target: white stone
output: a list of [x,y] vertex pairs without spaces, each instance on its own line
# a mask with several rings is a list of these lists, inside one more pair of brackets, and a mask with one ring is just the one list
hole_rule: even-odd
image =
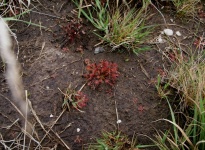
[[168,36],[172,36],[173,34],[173,30],[169,29],[164,29],[163,32],[164,30],[164,34],[166,34]]
[[96,54],[104,52],[106,50],[102,47],[96,47],[94,51],[94,54]]
[[183,35],[178,31],[176,31],[176,35],[179,36]]
[[80,132],[80,128],[77,128],[77,132]]
[[117,124],[120,124],[122,122],[119,118],[119,120],[117,120]]
[[50,114],[50,118],[54,117],[52,116],[54,115]]
[[161,35],[159,35],[156,40],[156,42],[160,43],[164,43],[165,42],[164,38],[163,40]]
[[158,38],[158,42],[161,43],[163,43],[163,39],[162,38]]
[[160,34],[164,35],[164,31],[160,31]]

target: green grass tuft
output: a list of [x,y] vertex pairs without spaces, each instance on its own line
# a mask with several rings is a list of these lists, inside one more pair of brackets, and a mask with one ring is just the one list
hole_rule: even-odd
[[82,9],[82,7],[83,1],[81,0],[81,2],[80,3],[75,0],[72,1],[77,5],[77,6],[79,10],[79,17],[81,13],[82,14],[92,23],[95,28],[102,32],[102,35],[97,34],[103,41],[104,43],[108,43],[112,48],[112,50],[115,50],[120,47],[124,47],[125,48],[129,51],[131,51],[137,54],[142,51],[148,50],[150,48],[148,47],[142,47],[146,40],[145,40],[148,36],[150,34],[151,30],[153,27],[145,25],[145,21],[147,10],[148,4],[149,6],[149,1],[143,1],[143,6],[138,10],[134,9],[136,8],[131,9],[128,7],[124,6],[120,6],[113,9],[111,9],[109,5],[109,1],[106,1],[103,5],[100,0],[96,0],[90,5],[87,4],[85,8],[88,8],[86,9]]

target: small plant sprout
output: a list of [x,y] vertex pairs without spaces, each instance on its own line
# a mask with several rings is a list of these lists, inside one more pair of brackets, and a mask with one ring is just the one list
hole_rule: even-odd
[[106,60],[103,60],[98,63],[99,64],[93,63],[88,63],[86,67],[86,69],[87,73],[83,75],[87,80],[87,85],[94,89],[98,88],[101,84],[106,84],[112,87],[113,87],[116,82],[117,79],[119,75],[118,69],[118,65],[115,63],[110,62]]
[[80,91],[82,90],[76,91],[70,88],[70,85],[66,90],[66,92],[64,93],[59,89],[64,96],[63,101],[64,101],[62,105],[62,106],[64,109],[68,109],[70,112],[70,105],[72,106],[79,111],[82,112],[84,112],[80,110],[87,105],[86,104],[88,101],[88,97],[82,92]]
[[162,83],[161,80],[160,74],[159,76],[158,74],[156,87],[159,97],[163,99],[168,97],[166,96],[169,96],[171,93],[169,89],[168,90],[169,86],[169,83],[165,83],[164,85],[160,84]]
[[125,135],[119,132],[111,132],[113,133],[107,132],[106,131],[102,133],[102,137],[98,139],[97,138],[97,143],[93,144],[90,145],[88,149],[89,150],[123,150],[128,149],[126,150],[130,149],[134,150],[136,145],[136,140],[134,138],[130,141],[128,137]]

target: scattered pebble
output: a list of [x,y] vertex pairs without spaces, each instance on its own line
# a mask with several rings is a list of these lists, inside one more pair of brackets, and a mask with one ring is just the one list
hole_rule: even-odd
[[54,117],[52,116],[54,115],[50,114],[50,118]]
[[174,35],[173,34],[173,30],[169,29],[164,29],[163,31],[165,35],[170,36]]
[[176,35],[179,36],[183,35],[178,31],[176,31]]
[[96,47],[94,51],[94,54],[96,54],[104,52],[106,50],[102,47]]
[[160,34],[163,35],[164,35],[164,31],[160,31]]
[[82,32],[81,30],[82,34],[86,34],[86,33],[83,29]]
[[164,38],[163,40],[160,34],[156,40],[156,42],[160,43],[164,43],[165,42]]
[[46,86],[46,89],[49,90],[50,89],[49,86]]
[[80,128],[77,128],[77,132],[80,132]]
[[119,118],[119,120],[117,120],[117,124],[120,124],[122,122]]
[[163,43],[163,39],[162,38],[158,38],[158,42],[161,43]]

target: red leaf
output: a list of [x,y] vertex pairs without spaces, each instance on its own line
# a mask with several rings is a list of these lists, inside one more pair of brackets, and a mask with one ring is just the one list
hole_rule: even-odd
[[144,112],[144,106],[143,105],[139,105],[138,107],[138,111],[142,112],[143,110]]
[[[117,64],[115,63],[110,62],[105,60],[101,60],[98,64],[94,63],[89,63],[86,67],[86,69],[88,73],[86,77],[88,81],[91,81],[95,86],[99,86],[100,84],[105,83],[111,86],[115,86],[112,84],[114,84],[116,80],[119,75],[119,72],[117,70]],[[89,86],[94,86],[91,84],[89,84]]]

